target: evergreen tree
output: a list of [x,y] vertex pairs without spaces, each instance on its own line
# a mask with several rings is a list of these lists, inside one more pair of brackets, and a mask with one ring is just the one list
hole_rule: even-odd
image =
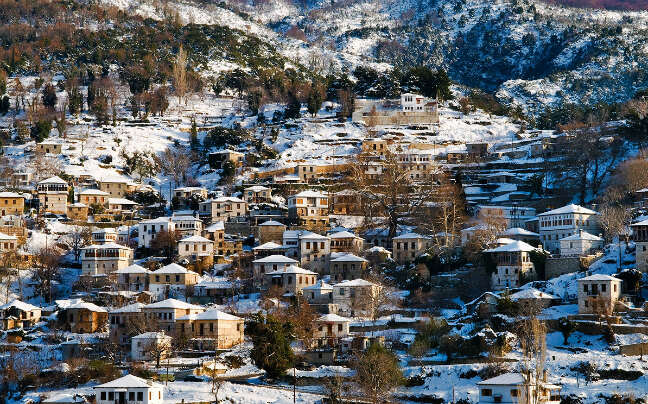
[[10,107],[10,100],[8,95],[5,95],[0,98],[0,114],[4,115],[9,111]]
[[87,102],[88,110],[90,110],[93,103],[94,103],[95,95],[96,94],[94,85],[90,84],[87,89]]
[[42,90],[42,101],[44,106],[49,109],[54,109],[57,101],[56,90],[52,84],[48,83]]
[[48,137],[52,128],[52,121],[45,119],[40,119],[31,127],[30,132],[30,137],[38,143],[42,142],[46,138]]
[[194,152],[198,152],[200,148],[200,142],[198,138],[198,132],[195,117],[192,117],[191,129],[190,138],[190,149]]
[[78,87],[75,86],[70,89],[69,94],[68,106],[70,114],[77,115],[81,110],[83,106],[83,97]]
[[301,104],[297,97],[291,91],[288,96],[289,96],[289,101],[285,111],[285,115],[284,115],[286,119],[295,119],[300,117]]
[[308,98],[307,103],[307,110],[313,117],[316,116],[321,107],[323,102],[321,93],[318,87],[314,84],[311,88]]
[[284,323],[270,315],[264,318],[261,314],[256,314],[246,328],[246,332],[252,339],[253,347],[250,355],[256,366],[265,370],[268,377],[273,378],[283,376],[288,368],[294,365],[295,360],[295,356],[290,344],[293,339],[293,327],[291,323]]
[[262,94],[260,90],[252,90],[248,92],[247,96],[247,100],[249,111],[250,109],[251,116],[257,115],[258,114],[262,97]]

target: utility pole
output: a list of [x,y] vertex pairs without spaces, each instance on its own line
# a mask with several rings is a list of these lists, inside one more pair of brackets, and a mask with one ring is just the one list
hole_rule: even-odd
[[294,365],[293,368],[293,403],[295,404],[296,402],[296,365]]

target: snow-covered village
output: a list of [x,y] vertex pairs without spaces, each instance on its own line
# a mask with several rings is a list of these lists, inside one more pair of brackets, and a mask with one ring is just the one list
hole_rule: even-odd
[[640,404],[648,401],[648,207],[648,50],[645,46],[648,7],[634,0],[404,0],[293,1],[289,0],[166,1],[0,0],[0,404],[417,403],[456,404]]

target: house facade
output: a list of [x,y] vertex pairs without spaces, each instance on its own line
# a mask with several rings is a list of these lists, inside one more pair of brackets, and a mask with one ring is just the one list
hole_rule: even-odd
[[578,310],[580,314],[596,314],[609,315],[614,312],[616,304],[619,300],[621,296],[621,286],[622,280],[608,275],[603,275],[597,274],[578,279]]
[[539,229],[540,239],[545,249],[553,253],[559,253],[560,249],[560,240],[572,235],[576,234],[581,230],[597,236],[601,231],[598,218],[598,213],[594,211],[578,205],[571,204],[560,208],[546,212],[537,215],[539,220]]

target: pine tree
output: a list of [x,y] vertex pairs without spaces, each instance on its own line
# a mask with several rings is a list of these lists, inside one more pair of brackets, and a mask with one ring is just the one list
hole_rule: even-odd
[[190,140],[190,149],[195,152],[197,152],[200,148],[200,142],[198,138],[198,132],[195,117],[192,117],[191,129]]
[[322,104],[322,96],[320,90],[316,86],[312,86],[308,97],[307,104],[307,109],[310,114],[315,117],[320,109]]
[[300,117],[301,104],[297,97],[293,93],[289,93],[289,102],[286,108],[285,113],[285,119],[295,119]]

